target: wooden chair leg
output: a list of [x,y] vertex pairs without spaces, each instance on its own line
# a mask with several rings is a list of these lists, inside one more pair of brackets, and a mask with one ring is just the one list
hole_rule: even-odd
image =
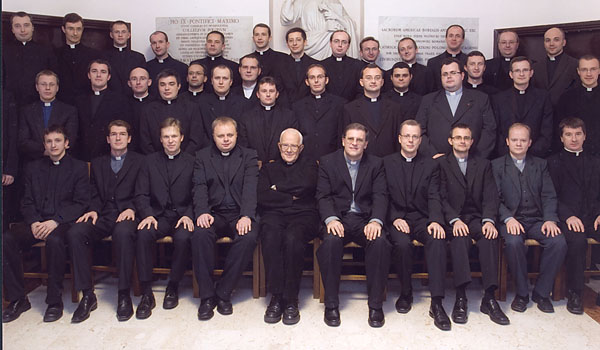
[[317,236],[313,241],[313,299],[320,299],[321,291],[321,281],[320,270],[319,265],[317,259],[317,251],[320,245],[320,240]]
[[561,300],[565,297],[566,293],[565,291],[566,287],[566,269],[565,264],[563,264],[560,269],[555,279],[553,289],[552,296],[554,301],[559,301]]
[[253,298],[259,298],[260,294],[260,289],[259,285],[260,283],[260,262],[259,264],[260,256],[260,247],[258,243],[253,254],[252,274],[253,286]]
[[259,293],[260,297],[266,297],[267,292],[266,287],[266,275],[265,270],[264,259],[262,251],[262,246],[259,241],[257,245],[259,250],[259,284],[260,282],[259,289]]
[[499,289],[500,291],[498,300],[502,301],[506,301],[507,287],[507,278],[508,270],[506,258],[504,252],[503,246],[503,242],[500,242],[500,270],[501,268],[500,277],[500,282]]
[[195,271],[192,267],[192,275],[193,293],[193,297],[196,298],[200,298],[199,293],[199,285],[197,280],[196,278]]

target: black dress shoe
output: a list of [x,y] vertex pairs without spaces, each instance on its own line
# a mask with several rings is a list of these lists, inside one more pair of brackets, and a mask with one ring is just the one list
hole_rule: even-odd
[[72,316],[71,323],[79,323],[89,318],[91,311],[96,310],[97,308],[97,299],[95,293],[92,292],[84,295],[78,306],[74,312]]
[[369,308],[369,312],[368,323],[370,327],[377,328],[381,327],[385,324],[385,320],[383,311],[380,307],[379,309]]
[[280,294],[273,294],[269,304],[265,312],[264,318],[264,322],[269,323],[276,323],[280,321],[282,317],[283,312],[282,297]]
[[569,291],[568,295],[567,310],[572,313],[578,315],[583,314],[584,309],[583,306],[583,302],[580,293],[578,293],[573,291]]
[[230,315],[233,313],[233,309],[231,301],[227,300],[224,300],[220,298],[216,298],[218,299],[217,304],[217,311],[222,315]]
[[27,297],[22,298],[17,300],[10,303],[4,311],[2,315],[2,322],[7,323],[13,321],[19,317],[22,313],[30,309],[31,305]]
[[508,325],[510,322],[508,318],[504,313],[497,302],[494,298],[486,298],[484,297],[481,302],[480,311],[483,313],[488,315],[492,321],[498,324],[503,325]]
[[117,313],[117,317],[118,321],[126,321],[130,319],[133,315],[133,307],[131,298],[129,294],[119,294],[118,297]]
[[178,306],[178,288],[174,286],[169,284],[166,289],[165,296],[163,302],[163,309],[172,309]]
[[432,303],[429,310],[429,316],[433,318],[435,326],[441,330],[447,331],[451,329],[451,324],[450,320],[445,311],[441,303]]
[[45,312],[43,319],[44,322],[53,322],[58,320],[62,317],[63,313],[63,304],[61,303],[58,303],[49,305],[48,306]]
[[466,298],[462,297],[457,297],[455,301],[455,302],[452,313],[452,321],[459,324],[463,324],[467,323],[468,319],[468,302]]
[[332,327],[336,327],[340,325],[341,324],[339,308],[335,307],[336,308],[325,308],[324,315],[324,321],[328,326]]
[[292,302],[288,302],[283,312],[282,322],[286,325],[291,325],[296,324],[298,323],[300,319],[300,315],[298,305],[298,301],[296,300]]
[[152,313],[152,309],[156,306],[155,301],[154,295],[152,293],[150,294],[142,294],[140,302],[136,310],[136,318],[139,319],[146,319],[150,317]]
[[407,313],[411,310],[412,306],[413,299],[412,294],[407,294],[409,295],[400,295],[398,299],[395,304],[395,307],[398,313]]
[[538,309],[546,313],[553,313],[554,309],[552,304],[549,298],[540,296],[539,294],[534,291],[532,294],[532,301],[536,303],[537,303]]
[[524,296],[521,296],[517,294],[511,304],[511,309],[517,312],[522,312],[526,311],[527,308],[527,304],[529,303],[529,297],[528,295]]
[[217,305],[217,297],[213,297],[205,299],[202,300],[198,310],[198,319],[201,320],[207,320],[211,319],[214,315],[214,309]]

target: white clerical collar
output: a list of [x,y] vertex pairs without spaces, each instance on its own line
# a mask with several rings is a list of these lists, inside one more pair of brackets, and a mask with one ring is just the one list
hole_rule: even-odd
[[294,61],[297,62],[301,62],[301,58],[294,58]]
[[373,103],[378,101],[378,99],[376,98],[370,98],[370,102],[372,102]]
[[393,90],[396,91],[400,96],[401,97],[402,97],[409,92],[407,91],[409,90],[407,90],[403,92],[399,91],[395,89]]
[[460,89],[459,90],[450,92],[451,91],[446,91],[447,94],[451,96],[456,96],[459,92],[463,92]]
[[471,84],[472,88],[475,89],[480,85],[478,84]]
[[221,101],[222,101],[226,100],[226,96],[222,96],[218,95],[218,99]]
[[456,58],[457,56],[457,54],[451,54],[452,58]]
[[519,90],[519,94],[522,95],[524,95],[526,92],[526,90]]
[[568,148],[564,147],[564,150],[570,153],[574,154],[578,157],[583,151],[583,149],[576,151],[569,150]]
[[455,156],[457,160],[459,163],[463,163],[467,162],[467,158],[460,158]]
[[549,60],[552,61],[556,61],[556,56],[549,56]]
[[24,44],[22,45],[25,46],[26,46],[28,42],[26,41],[24,41],[20,43]]
[[230,154],[230,152],[221,152],[221,155],[225,157],[228,157]]
[[178,151],[180,152],[176,152],[178,153],[174,155],[170,155],[165,153],[167,156],[169,160],[173,160],[174,159],[179,155],[181,151]]
[[71,49],[75,49],[77,44],[68,44]]
[[171,105],[173,103],[174,99],[172,100],[165,100],[165,102],[169,105]]
[[413,64],[414,63],[408,63],[406,64],[410,67],[408,68],[412,68]]
[[54,165],[60,165],[60,160],[56,161],[52,161]]
[[315,99],[321,99],[322,98],[321,94],[317,95],[313,95]]
[[592,92],[594,88],[595,87],[586,87],[586,86],[582,84],[582,85],[586,90],[588,92]]
[[47,107],[48,107],[52,106],[52,102],[44,102],[44,106]]
[[405,157],[406,162],[412,162],[414,158],[415,157]]
[[261,55],[265,55],[263,54],[269,49],[261,51],[260,50],[256,50],[259,54],[259,55],[263,56]]
[[266,106],[261,103],[262,107],[267,111],[269,111],[273,108],[275,104],[274,104],[270,106]]
[[115,45],[113,46],[116,48],[121,52],[126,49],[127,46],[121,47],[119,47]]
[[156,57],[156,58],[158,62],[158,63],[163,64],[165,61],[169,56],[167,55],[168,56],[163,59]]
[[513,158],[515,163],[518,164],[522,164],[524,163],[524,159],[515,159]]
[[504,57],[504,61],[509,62],[510,62],[512,58],[508,57]]
[[197,96],[199,94],[203,92],[203,90],[199,91],[192,91],[188,89],[189,92],[192,93],[193,96]]
[[336,57],[336,61],[339,62],[341,62],[343,59],[343,57]]
[[101,93],[101,91],[94,91],[94,95],[99,96]]
[[140,101],[141,102],[143,102],[144,99],[149,96],[149,94],[147,91],[146,94],[144,96],[138,97],[134,95],[134,98]]
[[211,55],[207,56],[210,57],[211,61],[213,61],[218,58],[222,56],[222,54],[220,54],[216,56],[209,56]]

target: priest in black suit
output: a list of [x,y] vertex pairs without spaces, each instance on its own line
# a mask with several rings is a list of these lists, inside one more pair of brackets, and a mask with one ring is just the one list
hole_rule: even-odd
[[[254,26],[252,39],[256,49],[253,53],[258,59],[264,76],[274,76],[280,63],[287,55],[282,52],[273,50],[270,46],[272,40],[271,29],[266,23],[259,23]],[[241,58],[240,63],[241,65]]]
[[475,50],[467,54],[467,59],[464,68],[467,77],[463,82],[464,88],[476,90],[485,93],[490,97],[500,91],[499,89],[492,85],[487,83],[483,78],[486,70],[487,70],[485,56],[479,51]]
[[[170,43],[167,34],[162,31],[155,31],[150,35],[149,39],[155,58],[146,62],[146,67],[150,75],[150,77],[155,83],[151,89],[151,95],[158,95],[158,89],[157,78],[158,74],[167,69],[174,70],[178,75],[181,81],[187,74],[187,70],[188,68],[186,64],[172,57],[169,52]],[[187,82],[182,82],[183,91],[187,91]]]
[[580,118],[566,118],[560,122],[559,127],[563,149],[557,153],[548,158],[548,167],[558,196],[558,216],[561,222],[560,226],[567,243],[566,270],[568,296],[567,311],[576,314],[583,314],[584,271],[586,266],[587,237],[594,238],[600,241],[600,159],[584,150],[583,146],[587,138],[586,125]]
[[291,54],[285,56],[280,60],[277,72],[277,76],[281,85],[281,91],[286,97],[289,103],[292,104],[309,94],[309,89],[305,83],[305,79],[308,67],[319,62],[305,53],[304,49],[306,45],[306,33],[303,29],[295,27],[287,31],[286,36],[286,42]]
[[111,78],[109,82],[109,88],[114,91],[122,94],[128,98],[131,93],[131,89],[128,85],[129,75],[132,69],[145,66],[145,59],[144,55],[128,47],[128,42],[131,37],[129,25],[123,21],[119,20],[111,23],[110,30],[110,36],[113,41],[113,47],[103,53],[111,66]]
[[179,97],[181,89],[181,81],[179,75],[174,70],[168,69],[158,74],[154,83],[158,85],[159,97],[155,100],[148,103],[142,110],[139,121],[140,127],[140,149],[143,154],[149,154],[163,150],[160,137],[160,124],[167,118],[174,118],[178,120],[185,135],[181,148],[185,152],[193,154],[205,144],[206,140],[203,128],[199,105],[187,99]]
[[[564,93],[561,97],[557,107],[554,124],[556,128],[561,120],[568,117],[577,117],[583,120],[586,126],[586,152],[600,157],[600,88],[598,88],[598,80],[600,72],[600,61],[597,57],[590,55],[584,55],[579,60],[577,71],[581,81],[580,85],[578,84]],[[559,145],[552,149],[560,150],[563,146],[556,141],[560,136],[560,134],[554,137],[553,145]]]
[[44,315],[44,322],[52,322],[61,318],[63,314],[62,292],[67,254],[65,235],[76,219],[82,215],[88,207],[90,199],[90,191],[87,166],[84,162],[77,160],[66,154],[69,142],[63,126],[52,126],[44,132],[44,143],[48,156],[29,163],[26,167],[24,175],[24,192],[21,202],[21,212],[24,218],[24,222],[3,233],[3,283],[5,292],[4,298],[11,303],[3,311],[3,322],[10,322],[19,317],[21,313],[29,310],[31,306],[25,292],[23,273],[22,251],[27,250],[36,243],[45,241],[48,267],[48,282],[46,296],[47,308]]
[[563,52],[567,42],[565,36],[565,32],[560,28],[554,27],[547,30],[544,34],[544,46],[546,53],[545,57],[534,63],[532,68],[536,73],[533,80],[534,85],[539,88],[545,89],[550,93],[550,97],[553,107],[557,107],[560,96],[570,88],[579,84],[579,78],[576,71],[578,64],[578,60]]
[[337,30],[331,34],[330,41],[332,52],[331,56],[321,61],[327,72],[330,79],[328,88],[329,92],[341,97],[349,101],[353,101],[362,90],[358,83],[361,76],[361,70],[365,64],[360,61],[346,55],[350,44],[351,39],[348,33],[343,30]]
[[181,124],[177,119],[167,118],[160,123],[160,139],[163,149],[146,156],[140,169],[136,183],[134,204],[136,209],[136,214],[140,222],[137,227],[136,260],[142,292],[141,299],[136,311],[136,319],[145,319],[150,317],[155,306],[155,301],[151,286],[153,279],[152,273],[156,240],[169,235],[173,237],[173,249],[171,269],[163,303],[163,309],[174,309],[178,304],[178,286],[185,272],[190,254],[190,240],[194,229],[192,199],[192,177],[194,157],[188,153],[182,151],[181,145],[184,138]]
[[[410,90],[422,96],[434,91],[436,86],[435,77],[430,68],[417,62],[418,47],[415,40],[409,37],[404,37],[398,43],[398,53],[401,58],[401,62],[406,63],[410,69],[412,77],[409,86]],[[386,79],[390,79],[394,68],[393,68],[386,73]],[[393,88],[393,84],[387,84],[388,90]]]
[[532,143],[529,126],[515,122],[508,131],[507,144],[509,148],[509,153],[492,161],[492,170],[501,200],[499,210],[499,232],[505,243],[504,249],[509,269],[516,283],[516,295],[510,307],[515,311],[524,313],[529,302],[529,293],[525,239],[536,239],[543,248],[540,263],[539,274],[532,293],[532,299],[541,311],[547,313],[555,312],[553,306],[549,298],[556,275],[562,265],[567,249],[565,238],[557,224],[559,220],[557,212],[557,198],[552,179],[549,172],[546,160],[527,154],[528,150]]
[[401,280],[401,292],[395,306],[398,313],[407,313],[411,310],[413,300],[411,282],[413,239],[424,244],[431,299],[429,314],[434,320],[435,326],[442,330],[450,330],[451,324],[442,303],[445,293],[446,259],[446,234],[442,225],[444,221],[440,197],[439,164],[430,157],[419,152],[421,141],[421,126],[414,120],[406,120],[400,126],[397,138],[402,150],[384,158],[385,175],[390,198],[388,214],[386,223],[390,233],[389,237],[392,244],[392,264]]
[[138,151],[140,150],[140,122],[145,106],[146,106],[157,98],[149,93],[149,89],[152,84],[152,80],[147,70],[143,67],[135,67],[129,74],[129,79],[127,83],[133,93],[128,98],[131,112],[131,116],[130,120],[132,141],[129,148]]
[[[75,146],[78,138],[78,121],[77,110],[72,106],[62,102],[56,99],[56,95],[59,89],[59,82],[58,77],[54,72],[47,70],[42,70],[37,75],[35,81],[35,86],[38,93],[38,100],[21,108],[20,112],[18,132],[18,146],[23,162],[28,162],[45,156],[45,147],[43,143],[44,130],[50,126],[55,125],[62,125],[69,136],[70,145]],[[17,135],[11,135],[12,138]]]
[[[232,73],[231,81],[234,86],[241,84],[241,79],[238,70],[238,63],[227,59],[222,56],[226,45],[225,42],[225,37],[223,33],[216,30],[207,33],[205,47],[206,53],[206,57],[199,60],[207,69],[208,74],[207,77],[208,81],[211,81],[213,70],[216,66],[225,65],[230,69]],[[213,86],[207,85],[207,91],[209,92],[213,90]]]
[[[231,294],[243,272],[251,259],[258,237],[258,219],[256,214],[257,196],[258,165],[255,151],[237,145],[237,123],[230,117],[218,117],[213,123],[213,144],[196,153],[193,177],[193,204],[197,227],[192,238],[192,259],[195,275],[200,287],[201,303],[198,310],[198,320],[210,320],[213,316],[215,306],[220,314],[229,315],[233,313]],[[233,242],[226,257],[223,274],[215,286],[212,278],[215,259],[215,240],[224,236],[231,238]]]
[[2,94],[2,153],[2,229],[4,233],[9,227],[9,223],[17,221],[18,209],[14,204],[18,199],[18,190],[16,181],[20,180],[21,173],[19,163],[18,140],[18,126],[19,120],[17,112],[17,104],[10,91],[3,89]]
[[262,77],[258,83],[258,90],[257,95],[260,101],[260,105],[243,114],[240,120],[239,137],[239,141],[240,145],[256,150],[259,162],[264,164],[279,157],[279,153],[277,145],[280,133],[287,128],[298,128],[298,122],[293,111],[278,105],[277,101],[279,94],[275,79],[271,77]]
[[494,292],[498,287],[498,232],[496,226],[496,220],[499,204],[498,194],[489,160],[468,153],[474,142],[470,128],[465,124],[456,124],[448,140],[452,147],[452,153],[440,158],[440,192],[451,251],[454,281],[456,288],[456,300],[451,319],[456,323],[466,323],[468,319],[467,299],[465,289],[471,281],[471,274],[469,258],[469,251],[472,245],[472,240],[476,241],[481,269],[484,295],[481,301],[480,311],[488,315],[493,322],[503,325],[509,324],[509,320],[495,299]]
[[34,87],[35,85],[34,81],[37,74],[43,70],[56,70],[57,66],[56,58],[52,50],[49,46],[33,41],[34,27],[31,16],[23,11],[12,14],[10,19],[11,31],[15,38],[3,43],[2,49],[3,71],[3,86],[13,93],[15,99],[19,107],[29,104],[38,100],[38,95]]
[[383,94],[383,98],[388,98],[399,105],[404,118],[405,119],[415,119],[423,96],[412,90],[412,82],[415,78],[413,74],[414,68],[410,68],[408,64],[404,62],[397,62],[390,70],[389,80],[391,80],[391,85],[392,89]]
[[303,157],[307,157],[315,160],[340,148],[343,108],[347,101],[342,98],[327,91],[327,86],[329,78],[325,69],[322,65],[316,64],[308,67],[305,80],[305,84],[309,87],[310,91],[309,95],[294,103],[292,107],[298,121],[299,129],[302,133],[304,137],[304,146]]
[[87,91],[89,87],[88,73],[89,69],[89,65],[92,60],[103,58],[101,52],[85,45],[81,43],[81,40],[84,29],[84,25],[82,17],[75,13],[69,13],[63,17],[63,24],[61,28],[65,36],[66,44],[55,51],[58,63],[57,72],[61,85],[58,95],[60,100],[69,104],[74,105],[79,101],[78,95],[83,91]]
[[265,164],[260,171],[258,185],[258,210],[261,217],[261,246],[265,266],[267,289],[273,294],[264,316],[264,321],[268,323],[277,323],[280,319],[285,324],[296,324],[300,319],[298,304],[298,297],[304,262],[304,253],[307,243],[317,235],[319,223],[315,197],[317,178],[317,164],[315,160],[305,157],[302,153],[304,148],[302,135],[298,130],[290,128],[283,131],[278,144],[281,157],[273,162]]
[[382,157],[395,152],[397,148],[397,133],[399,126],[405,118],[400,106],[394,102],[381,96],[381,90],[384,78],[382,69],[374,64],[369,64],[363,68],[361,73],[360,84],[364,91],[362,95],[344,106],[343,117],[343,127],[352,123],[359,123],[367,127],[369,131],[369,147],[366,152],[377,156]]
[[453,126],[459,123],[463,123],[469,125],[473,133],[473,139],[478,140],[472,152],[484,158],[489,158],[495,146],[496,132],[496,123],[489,99],[487,95],[478,91],[463,89],[462,84],[464,76],[460,62],[453,58],[448,58],[442,63],[441,72],[443,89],[429,94],[423,97],[416,119],[422,127],[423,137],[422,154],[437,157],[450,152],[451,148],[446,140]]
[[509,152],[505,141],[508,135],[508,131],[511,125],[516,122],[528,125],[531,129],[531,135],[532,145],[528,152],[532,155],[543,157],[549,155],[553,130],[553,111],[549,93],[542,89],[531,86],[530,80],[534,73],[531,67],[531,62],[524,56],[512,58],[510,76],[513,80],[513,87],[496,94],[492,100],[496,118],[497,128],[496,151],[499,156]]
[[485,83],[493,86],[502,91],[507,89],[513,86],[513,81],[509,76],[511,60],[517,55],[519,44],[519,38],[517,33],[511,30],[507,30],[501,32],[498,36],[498,41],[497,46],[500,56],[489,59],[485,62],[486,67],[483,78]]
[[83,297],[70,322],[77,323],[86,320],[97,306],[97,299],[94,291],[91,268],[92,262],[87,248],[105,237],[112,235],[117,267],[119,271],[117,317],[119,321],[126,321],[134,314],[129,291],[135,253],[136,226],[140,220],[136,220],[135,209],[133,204],[135,185],[143,157],[135,152],[128,150],[128,145],[131,141],[130,126],[127,122],[120,120],[110,121],[106,139],[110,147],[110,153],[93,159],[91,163],[91,201],[87,212],[77,219],[76,223],[69,230],[66,235],[73,267],[75,290],[82,291]]
[[243,98],[244,104],[243,108],[233,113],[223,112],[220,114],[230,116],[235,119],[239,118],[239,113],[253,108],[260,105],[260,101],[257,96],[258,86],[258,80],[262,73],[262,67],[258,57],[255,53],[251,53],[240,58],[240,62],[238,70],[242,80],[242,84],[231,87],[231,92]]
[[86,89],[84,93],[77,98],[77,109],[79,121],[79,143],[75,151],[81,160],[88,161],[94,158],[102,155],[108,153],[109,147],[105,138],[108,133],[108,124],[113,120],[124,120],[129,122],[131,119],[131,110],[128,102],[125,96],[113,91],[108,88],[108,82],[111,77],[111,67],[107,61],[101,59],[97,59],[90,62],[88,72],[89,84],[92,86]]
[[317,252],[325,293],[324,300],[325,306],[324,321],[328,326],[335,327],[341,324],[339,308],[339,288],[344,243],[355,242],[365,248],[365,254],[369,315],[368,322],[371,327],[382,327],[385,322],[384,314],[382,309],[384,292],[387,283],[390,253],[390,244],[386,238],[386,232],[383,227],[387,209],[387,191],[382,159],[364,152],[368,145],[368,131],[366,127],[354,122],[345,128],[342,138],[343,150],[338,150],[321,158],[316,196],[321,220],[326,226],[322,243]]
[[467,57],[465,53],[462,52],[462,47],[465,37],[465,30],[460,24],[453,24],[448,27],[445,34],[446,50],[439,55],[429,59],[427,62],[427,66],[432,72],[434,76],[435,86],[437,90],[443,87],[441,76],[441,68],[445,59],[452,58],[458,60],[461,68],[465,65]]
[[206,67],[198,60],[193,60],[189,65],[187,71],[186,80],[188,84],[188,88],[187,91],[181,91],[181,96],[186,98],[193,102],[200,103],[202,97],[205,91],[205,85],[207,82]]

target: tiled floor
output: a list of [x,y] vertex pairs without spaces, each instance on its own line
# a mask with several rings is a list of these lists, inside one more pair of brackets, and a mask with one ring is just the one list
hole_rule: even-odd
[[[76,307],[65,294],[65,314],[61,320],[51,324],[43,323],[45,287],[39,287],[29,295],[33,308],[14,322],[3,325],[3,349],[10,349],[204,349],[385,349],[528,349],[600,349],[600,325],[587,315],[575,316],[565,310],[566,301],[555,302],[556,314],[544,314],[531,303],[523,315],[510,310],[509,303],[514,295],[509,294],[507,302],[500,303],[512,322],[510,326],[500,326],[491,322],[487,316],[479,312],[480,290],[475,284],[468,290],[469,302],[469,322],[465,325],[452,324],[452,332],[443,332],[434,327],[432,319],[428,316],[429,292],[415,280],[415,303],[412,311],[404,316],[395,312],[394,305],[398,286],[395,281],[390,282],[388,298],[384,305],[386,324],[382,329],[372,329],[367,325],[366,286],[365,282],[341,282],[341,327],[329,328],[323,322],[323,305],[313,298],[309,279],[304,279],[301,294],[301,322],[293,327],[280,324],[270,325],[263,323],[263,313],[269,299],[252,299],[250,278],[244,279],[233,298],[235,314],[225,317],[217,313],[211,321],[203,322],[197,320],[196,313],[199,300],[191,297],[191,280],[185,280],[180,288],[181,292],[180,304],[175,310],[162,310],[165,282],[159,280],[154,289],[158,305],[150,319],[119,322],[115,318],[116,280],[109,276],[96,285],[99,307],[88,320],[80,324],[70,324],[71,315]],[[450,313],[455,294],[450,290],[444,302],[446,310]],[[136,304],[140,298],[133,298]]]

